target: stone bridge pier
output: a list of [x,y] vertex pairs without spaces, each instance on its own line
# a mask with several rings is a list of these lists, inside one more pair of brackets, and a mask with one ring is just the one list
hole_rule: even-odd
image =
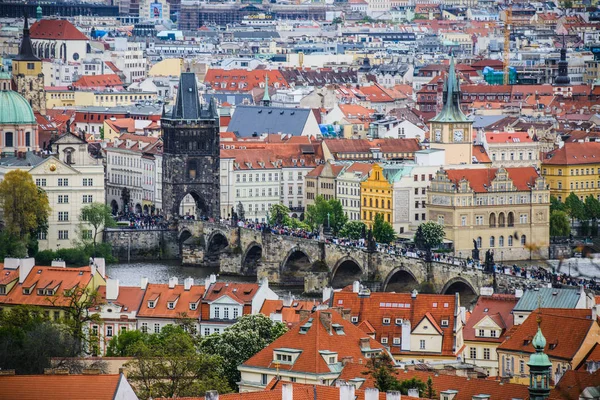
[[243,228],[196,221],[181,221],[178,225],[178,238],[184,264],[219,265],[221,274],[267,277],[273,284],[300,286],[308,293],[318,293],[325,287],[342,288],[357,280],[377,291],[409,291],[417,288],[420,292],[442,293],[460,293],[462,298],[477,296],[481,287],[492,285],[492,276],[480,270],[460,267],[456,265],[435,262],[427,263],[420,259],[378,252],[317,241],[279,235]]

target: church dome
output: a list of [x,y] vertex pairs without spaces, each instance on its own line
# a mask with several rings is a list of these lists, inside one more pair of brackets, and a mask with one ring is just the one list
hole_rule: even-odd
[[18,93],[10,90],[2,90],[0,93],[0,125],[11,124],[35,124],[36,120],[32,108],[25,98]]

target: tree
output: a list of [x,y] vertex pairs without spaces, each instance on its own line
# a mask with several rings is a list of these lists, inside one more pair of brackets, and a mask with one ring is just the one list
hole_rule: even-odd
[[137,340],[130,349],[134,359],[126,364],[130,372],[128,379],[132,384],[139,398],[146,399],[160,397],[168,398],[183,397],[198,397],[208,390],[216,390],[220,393],[227,393],[231,390],[223,376],[223,360],[216,356],[204,353],[198,352],[194,338],[178,326],[168,325],[162,328],[160,333],[151,335],[143,334],[144,340]]
[[[445,236],[445,231],[443,226],[435,222],[431,221],[427,221],[419,226],[422,236],[423,245],[425,246],[425,250],[429,250],[433,249],[442,244]],[[415,242],[418,240],[415,236]]]
[[318,196],[313,205],[309,205],[306,210],[306,222],[313,230],[321,226],[327,226],[328,222],[334,234],[336,236],[346,223],[348,219],[343,210],[341,202],[336,199],[325,200],[323,196]]
[[48,199],[46,193],[37,187],[29,173],[21,170],[14,170],[7,173],[0,185],[0,206],[3,210],[4,234],[3,239],[14,244],[10,246],[6,246],[10,256],[21,257],[27,257],[26,250],[30,237],[36,235],[39,231],[47,230],[47,221],[50,210]]
[[577,195],[576,196],[572,191],[565,200],[565,207],[568,214],[572,221],[576,219],[581,220],[585,218],[585,209],[584,204]]
[[110,207],[105,204],[95,202],[82,208],[81,211],[80,220],[90,224],[93,228],[92,240],[94,250],[96,247],[97,235],[104,229],[116,226],[116,223],[112,217],[112,213]]
[[200,350],[206,353],[220,356],[223,360],[224,377],[228,380],[230,386],[234,388],[241,377],[237,367],[271,343],[286,331],[285,325],[279,322],[274,322],[267,317],[261,314],[247,315],[240,318],[237,323],[226,329],[221,335],[215,334],[203,338],[200,344]]
[[134,346],[139,342],[144,340],[144,336],[147,335],[141,331],[137,330],[128,330],[120,333],[112,338],[107,346],[106,355],[110,357],[128,357],[132,355]]
[[600,217],[600,201],[595,197],[591,195],[586,197],[584,204],[584,209],[586,217],[592,220],[592,228],[593,234],[597,234],[597,222]]
[[243,220],[245,220],[245,210],[243,205],[240,200],[237,206],[237,213],[238,219]]
[[555,210],[560,211],[565,211],[566,208],[564,203],[563,203],[554,196],[550,196],[550,210],[551,212]]
[[561,237],[569,235],[571,227],[568,216],[564,211],[553,210],[550,215],[550,236],[557,236]]
[[394,363],[386,352],[370,359],[367,363],[367,371],[363,373],[370,375],[374,380],[375,387],[381,392],[398,391],[407,396],[409,389],[415,388],[419,390],[419,395],[423,396],[427,388],[425,383],[416,378],[400,381],[394,369]]
[[390,243],[395,240],[396,234],[392,225],[388,222],[384,220],[383,214],[377,213],[375,216],[373,227],[373,235],[376,241],[380,243]]
[[274,225],[286,225],[286,223],[289,219],[289,215],[290,211],[288,207],[282,204],[273,204],[269,210],[269,216],[268,220],[269,224]]
[[366,227],[364,223],[360,221],[348,221],[340,231],[340,236],[346,238],[353,240],[358,240],[361,238]]
[[433,387],[433,384],[431,376],[429,376],[427,380],[425,394],[426,398],[430,399],[434,399],[436,395],[436,392]]

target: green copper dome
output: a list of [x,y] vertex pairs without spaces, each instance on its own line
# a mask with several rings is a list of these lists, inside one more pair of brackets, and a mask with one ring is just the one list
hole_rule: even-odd
[[0,125],[9,124],[35,124],[36,120],[32,108],[25,98],[16,92],[8,90],[0,91]]
[[538,326],[537,332],[532,341],[532,344],[536,352],[530,356],[528,364],[531,367],[548,367],[552,365],[550,361],[548,356],[544,353],[544,349],[546,345],[546,340],[542,333],[541,328]]

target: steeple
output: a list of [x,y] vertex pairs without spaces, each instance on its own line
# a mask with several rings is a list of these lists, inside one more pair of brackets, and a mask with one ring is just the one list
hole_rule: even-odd
[[31,41],[27,15],[25,15],[24,20],[23,35],[18,55],[13,59],[16,61],[40,61],[40,59],[35,56],[33,50],[32,42]]
[[565,36],[563,33],[563,45],[561,49],[560,55],[560,60],[558,63],[558,74],[554,81],[555,85],[570,85],[570,79],[568,73],[568,62],[566,58],[567,49],[566,47]]
[[444,83],[444,91],[443,95],[444,103],[443,107],[440,113],[430,120],[430,122],[446,122],[450,123],[461,122],[470,122],[470,120],[465,116],[460,107],[460,88],[459,81],[457,78],[455,68],[454,57],[451,55],[450,65],[446,81]]
[[181,72],[175,106],[173,107],[171,119],[188,120],[197,120],[201,118],[201,111],[195,74],[190,72]]
[[268,73],[265,73],[265,89],[262,101],[262,105],[265,106],[269,106],[271,102],[269,92],[268,81],[269,83]]
[[530,383],[529,388],[530,400],[547,400],[550,392],[550,376],[552,365],[548,356],[543,352],[546,345],[546,340],[542,333],[541,326],[541,316],[537,317],[538,327],[537,332],[532,341],[532,345],[535,349],[535,353],[531,355],[528,363],[530,375]]

